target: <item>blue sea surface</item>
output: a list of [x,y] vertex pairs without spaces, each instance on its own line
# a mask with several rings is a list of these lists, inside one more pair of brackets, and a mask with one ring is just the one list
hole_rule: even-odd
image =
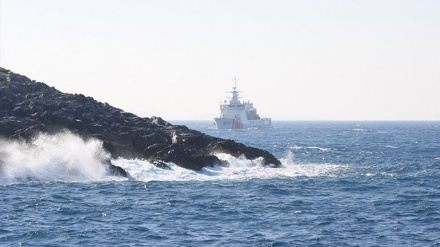
[[[0,164],[0,246],[7,246],[276,246],[440,246],[440,122],[274,122],[271,129],[216,130],[209,121],[173,122],[183,124],[210,135],[233,140],[269,151],[283,162],[280,168],[262,167],[255,162],[224,156],[232,161],[230,167],[211,167],[198,172],[188,171],[171,164],[172,170],[161,170],[144,161],[119,159],[113,161],[133,174],[130,179],[121,179],[107,175],[98,178],[82,175],[81,171],[90,166],[82,150],[79,158],[52,157],[57,150],[44,144],[36,151],[16,143],[8,146],[16,153]],[[53,164],[54,160],[64,165],[62,170]],[[95,144],[86,142],[85,148],[93,149]]]

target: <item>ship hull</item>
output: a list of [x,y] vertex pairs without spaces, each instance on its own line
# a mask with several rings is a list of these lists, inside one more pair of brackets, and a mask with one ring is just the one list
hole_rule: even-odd
[[243,121],[245,122],[236,119],[224,118],[214,118],[215,124],[218,129],[238,129],[259,128],[266,128],[271,127],[271,119],[269,118],[265,118],[257,120],[249,120]]

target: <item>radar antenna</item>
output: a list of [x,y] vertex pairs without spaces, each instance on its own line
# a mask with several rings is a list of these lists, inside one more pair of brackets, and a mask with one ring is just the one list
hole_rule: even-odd
[[235,76],[234,81],[234,89],[233,87],[234,91],[236,88],[236,84],[237,78]]

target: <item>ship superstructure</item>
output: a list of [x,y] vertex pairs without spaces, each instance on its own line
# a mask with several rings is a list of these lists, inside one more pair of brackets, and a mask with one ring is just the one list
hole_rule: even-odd
[[256,108],[254,108],[253,103],[240,101],[239,91],[237,91],[236,83],[233,88],[232,92],[227,92],[233,94],[229,102],[226,100],[220,104],[220,110],[221,112],[220,117],[214,119],[216,125],[218,129],[235,129],[252,128],[256,128],[271,127],[271,118],[261,118],[258,114]]

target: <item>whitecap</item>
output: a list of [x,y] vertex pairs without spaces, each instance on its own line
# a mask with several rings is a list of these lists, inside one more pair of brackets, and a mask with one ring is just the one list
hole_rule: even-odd
[[370,131],[368,129],[360,128],[356,128],[352,129],[353,131],[358,132],[365,132]]
[[305,150],[303,149],[310,150],[317,150],[321,152],[330,152],[331,150],[331,148],[328,148],[316,146],[295,146],[297,145],[290,147],[290,149],[295,150]]
[[385,148],[395,149],[399,148],[398,147],[390,145],[386,145],[388,146],[385,146]]

